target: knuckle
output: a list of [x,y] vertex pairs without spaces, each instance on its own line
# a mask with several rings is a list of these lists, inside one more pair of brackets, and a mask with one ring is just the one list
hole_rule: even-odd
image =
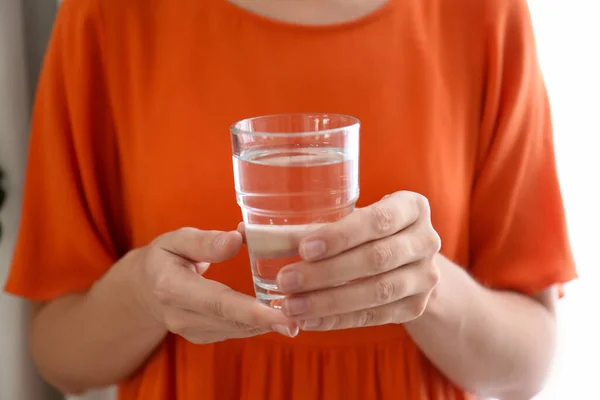
[[371,209],[371,213],[372,227],[374,231],[380,234],[386,234],[393,228],[394,224],[394,214],[390,208],[379,205],[374,205]]
[[433,227],[430,227],[426,233],[423,238],[423,244],[425,249],[435,254],[440,251],[441,247],[441,238],[437,232]]
[[427,305],[427,298],[423,296],[415,296],[410,303],[410,318],[413,319],[419,318],[424,312]]
[[381,272],[386,270],[393,258],[394,254],[392,247],[387,244],[383,244],[378,242],[374,242],[371,246],[369,250],[369,264],[375,273]]
[[200,230],[195,228],[182,228],[187,230],[186,234],[187,232],[188,237],[192,238],[192,239],[194,243],[198,248],[202,248],[206,246],[207,237],[206,232]]
[[207,300],[206,305],[209,314],[216,317],[221,318],[225,317],[224,316],[223,303],[220,299],[216,298],[218,299],[213,299]]
[[189,234],[193,234],[198,232],[200,231],[196,228],[188,227],[182,227],[178,229],[177,230],[176,232],[180,234],[185,234],[185,235]]
[[267,331],[261,328],[250,328],[245,331],[248,333],[248,336],[252,336],[261,335]]
[[200,249],[206,248],[207,241],[210,237],[205,230],[203,231],[197,228],[189,227],[178,228],[177,232],[182,239],[187,241],[192,244],[198,248],[202,248]]
[[234,321],[234,325],[237,330],[243,330],[250,331],[253,329],[257,329],[257,328],[248,324],[244,323],[240,321]]
[[417,250],[418,245],[415,240],[416,236],[404,238],[397,243],[398,250],[404,259],[411,260],[415,259],[418,252],[418,248]]
[[334,315],[330,317],[329,316],[328,326],[329,326],[328,330],[333,330],[341,328],[342,319],[341,319],[340,315]]
[[375,286],[375,297],[377,304],[386,304],[392,301],[394,297],[396,289],[393,283],[387,279],[377,279]]
[[418,193],[414,193],[414,199],[418,210],[422,213],[429,214],[430,210],[430,204],[428,198],[423,195]]
[[350,247],[351,239],[350,235],[348,234],[350,233],[345,230],[337,230],[335,233],[335,242],[339,244],[339,248],[346,249]]
[[255,336],[264,333],[266,330],[262,328],[258,327],[250,327],[252,328],[248,328],[247,331],[250,336]]
[[435,264],[432,264],[432,265],[427,272],[427,280],[431,286],[431,287],[435,287],[439,282],[441,277],[440,271]]
[[368,309],[361,312],[358,323],[359,328],[360,327],[365,327],[370,326],[377,325],[379,320],[380,320],[380,313],[375,309]]
[[340,303],[338,295],[332,295],[328,296],[323,296],[322,300],[309,300],[309,310],[322,310],[323,313],[328,314],[335,314],[337,310]]
[[177,242],[186,241],[197,236],[196,233],[200,231],[199,230],[195,228],[187,227],[182,227],[170,233],[165,234],[168,235],[172,235],[171,238],[171,242]]
[[433,229],[428,229],[426,232],[413,236],[400,245],[403,249],[403,254],[404,254],[411,259],[421,258],[425,255],[436,254],[441,248],[441,240],[437,232]]
[[389,318],[389,322],[393,324],[402,324],[413,318],[406,318],[405,311],[401,307],[397,307],[394,311],[390,313]]

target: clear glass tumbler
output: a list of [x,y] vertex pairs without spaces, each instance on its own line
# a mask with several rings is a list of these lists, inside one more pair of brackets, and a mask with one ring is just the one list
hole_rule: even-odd
[[359,195],[359,139],[360,121],[353,117],[335,114],[283,114],[250,118],[235,123],[230,129],[232,142],[234,175],[237,201],[241,208],[246,230],[246,238],[256,295],[260,301],[274,308],[279,308],[284,297],[277,287],[276,278],[279,271],[283,266],[299,261],[298,246],[301,239],[324,224],[338,220],[352,212]]

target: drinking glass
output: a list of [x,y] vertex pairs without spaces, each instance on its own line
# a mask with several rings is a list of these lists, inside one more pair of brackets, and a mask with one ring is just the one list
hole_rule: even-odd
[[284,296],[278,289],[276,280],[279,270],[286,265],[299,261],[298,246],[302,238],[328,223],[339,220],[353,211],[359,195],[359,139],[360,123],[358,119],[347,115],[318,113],[314,114],[286,114],[263,116],[245,119],[233,124],[230,130],[231,134],[236,197],[242,213],[256,296],[261,302],[275,308],[280,308]]

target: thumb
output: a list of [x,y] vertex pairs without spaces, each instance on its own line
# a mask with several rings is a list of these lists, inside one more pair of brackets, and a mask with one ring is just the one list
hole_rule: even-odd
[[221,262],[230,259],[238,253],[242,245],[242,237],[240,233],[236,231],[227,232],[219,231],[205,231],[194,228],[182,228],[175,231],[169,232],[156,238],[154,245],[159,247],[163,250],[175,255],[179,256],[193,263],[206,263]]

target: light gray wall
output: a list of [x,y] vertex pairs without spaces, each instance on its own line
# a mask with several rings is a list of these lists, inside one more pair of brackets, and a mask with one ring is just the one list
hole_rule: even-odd
[[[14,245],[18,224],[28,137],[30,106],[38,70],[56,7],[54,1],[42,0],[0,0],[0,163],[6,174],[5,186],[7,194],[5,207],[0,213],[0,220],[4,229],[3,236],[0,242],[0,284],[4,283]],[[57,393],[44,384],[38,375],[28,355],[27,348],[26,332],[28,317],[28,307],[25,301],[0,293],[0,400],[50,400],[62,398]]]
[[[0,286],[4,285],[17,233],[27,148],[30,113],[39,71],[57,7],[57,3],[51,0],[0,0],[0,165],[6,173],[5,186],[7,193],[6,204],[0,212],[0,221],[3,227],[3,236],[0,240]],[[27,335],[28,307],[25,301],[6,295],[0,291],[0,400],[59,400],[64,398],[43,382],[30,359],[27,348]],[[102,400],[110,398],[100,392],[88,394],[84,400]]]
[[[4,229],[0,245],[0,288],[4,284],[8,270],[18,228],[28,140],[30,114],[39,72],[57,8],[57,2],[50,0],[0,0],[0,165],[6,173],[5,186],[7,193],[6,204],[0,212],[0,221]],[[0,291],[0,400],[62,400],[62,396],[43,382],[30,359],[27,348],[27,337],[28,307],[25,301],[6,295]],[[111,391],[97,391],[72,400],[111,400],[115,394]]]
[[49,36],[53,25],[54,18],[57,8],[57,2],[49,0],[21,0],[24,22],[25,53],[27,58],[28,90],[31,100],[33,97],[38,75],[41,65]]
[[[4,282],[14,243],[18,221],[28,132],[29,110],[30,99],[24,36],[25,28],[20,0],[0,0],[0,162],[6,173],[7,202],[0,215],[4,231],[0,244],[0,283]],[[49,392],[38,376],[26,352],[27,305],[24,301],[0,294],[0,368],[0,400],[20,399],[29,400],[47,399]]]

